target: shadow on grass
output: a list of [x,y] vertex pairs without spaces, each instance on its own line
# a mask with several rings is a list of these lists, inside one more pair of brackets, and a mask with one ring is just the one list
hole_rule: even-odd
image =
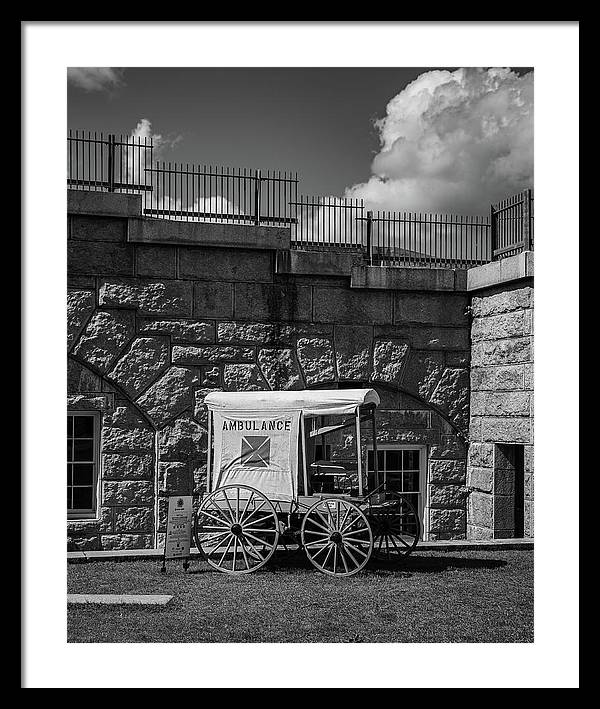
[[[400,575],[407,578],[420,573],[441,573],[451,569],[462,570],[495,569],[507,566],[507,561],[500,559],[460,557],[443,554],[436,556],[422,556],[417,553],[410,556],[400,562],[391,564],[371,558],[366,567],[361,573],[379,576]],[[307,558],[302,551],[287,552],[283,551],[277,551],[260,571],[282,572],[317,571]],[[220,573],[204,563],[200,567],[196,566],[189,570],[188,574]]]
[[201,566],[194,565],[187,570],[187,575],[199,575],[213,573],[219,573],[214,569],[209,566],[202,561],[201,562]]
[[[451,569],[463,569],[467,570],[480,569],[494,569],[506,566],[507,562],[501,559],[477,558],[456,557],[445,554],[438,556],[419,556],[418,554],[409,556],[402,564],[399,568],[417,573],[422,572],[442,572]],[[389,568],[386,564],[378,564],[380,568]],[[374,568],[377,562],[372,564]]]

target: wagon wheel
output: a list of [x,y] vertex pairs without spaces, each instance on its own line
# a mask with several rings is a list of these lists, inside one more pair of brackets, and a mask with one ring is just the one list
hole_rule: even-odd
[[225,573],[250,573],[262,567],[269,559],[277,547],[279,535],[279,525],[276,513],[270,501],[259,490],[243,485],[229,485],[217,489],[204,498],[195,518],[194,533],[196,545],[210,566]]
[[366,564],[370,557],[373,546],[373,538],[369,522],[361,510],[355,504],[343,499],[331,498],[321,500],[314,504],[304,516],[301,528],[301,540],[309,560],[316,568],[325,573],[336,576],[350,576],[360,571]]
[[419,540],[421,532],[421,524],[416,510],[409,497],[392,490],[372,492],[364,501],[362,509],[371,525],[374,539],[373,550],[373,555],[376,559],[390,563],[399,562],[412,553]]

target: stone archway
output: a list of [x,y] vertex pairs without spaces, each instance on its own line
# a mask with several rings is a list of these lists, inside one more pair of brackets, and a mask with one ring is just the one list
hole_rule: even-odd
[[[467,444],[463,431],[434,405],[404,389],[388,384],[362,383],[376,389],[380,396],[381,402],[377,410],[377,439],[379,448],[412,447],[423,448],[425,453],[425,467],[422,494],[424,528],[428,539],[460,539],[466,537],[466,509],[468,490],[466,486],[466,470]],[[338,443],[346,450],[350,459],[354,454],[354,437],[351,431],[343,441],[341,436]],[[372,446],[372,433],[367,425],[361,436],[363,447],[363,460],[366,460],[366,449]]]
[[68,355],[68,391],[67,406],[69,411],[98,411],[101,415],[101,447],[97,470],[98,480],[98,502],[96,520],[69,520],[68,525],[68,547],[75,550],[135,549],[155,547],[156,539],[156,430],[152,423],[125,392],[111,384],[102,374],[88,366],[75,356]]

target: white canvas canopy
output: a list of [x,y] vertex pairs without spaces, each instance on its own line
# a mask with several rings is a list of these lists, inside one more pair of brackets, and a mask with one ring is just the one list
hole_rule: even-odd
[[341,390],[267,391],[237,392],[212,392],[205,399],[205,403],[210,411],[244,412],[301,411],[305,417],[328,415],[346,415],[355,413],[357,407],[369,404],[379,405],[380,401],[378,394],[372,389],[345,389]]
[[[290,501],[298,497],[298,474],[299,456],[303,458],[304,490],[308,489],[304,442],[304,418],[331,415],[356,416],[357,446],[360,451],[360,406],[380,404],[379,395],[372,389],[334,390],[215,392],[204,398],[209,411],[209,434],[214,442],[214,458],[212,467],[208,461],[209,489],[214,490],[221,486],[235,484],[249,486],[262,492],[271,500]],[[362,493],[359,458],[359,489]],[[212,443],[209,438],[209,457]]]

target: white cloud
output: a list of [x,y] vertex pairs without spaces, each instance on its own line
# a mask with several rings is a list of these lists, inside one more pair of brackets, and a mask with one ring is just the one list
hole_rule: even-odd
[[[128,143],[143,146],[145,138],[153,145],[152,157],[154,162],[165,158],[168,150],[173,148],[184,138],[180,135],[164,137],[160,134],[153,132],[151,120],[142,117],[132,131],[128,139]],[[144,154],[143,147],[125,149],[121,154],[123,169],[130,183],[144,182],[147,178],[142,172],[143,167],[155,167],[149,164],[149,153]]]
[[[171,196],[166,188],[166,192],[161,191],[156,195],[157,201],[148,206],[157,209],[170,211],[169,219],[177,221],[185,221],[196,218],[200,221],[223,222],[227,223],[231,221],[231,215],[239,215],[242,222],[246,220],[241,218],[242,213],[239,207],[224,197],[219,195],[211,197],[201,197],[192,201],[185,198]],[[197,214],[208,214],[213,216],[207,217],[196,217]],[[220,215],[227,215],[228,218],[221,218]],[[160,189],[160,185],[156,186]]]
[[131,137],[135,138],[139,138],[143,141],[144,138],[151,139],[153,143],[155,156],[160,157],[163,151],[174,148],[184,137],[180,135],[163,136],[162,134],[154,133],[152,128],[152,124],[150,120],[146,118],[141,118],[138,122],[135,129],[132,130]]
[[122,70],[109,67],[69,67],[67,70],[67,77],[69,82],[75,86],[89,92],[92,91],[98,91],[109,90],[117,88],[123,84],[122,74]]
[[[170,190],[175,188],[175,181],[171,182],[168,175],[163,181],[161,172],[154,176],[155,191],[150,199],[153,207],[166,210],[218,214],[241,214],[239,207],[221,195],[205,196],[195,196],[192,202],[191,190],[186,191],[184,179],[184,185],[177,179],[177,186],[184,192],[185,197],[171,195]],[[151,120],[142,117],[131,132],[130,136],[137,145],[137,138],[143,145],[144,139],[152,140],[154,161],[168,160],[168,151],[172,149],[184,138],[178,134],[164,136],[154,132]],[[140,167],[136,150],[129,150],[127,164],[125,168],[130,182],[137,182]],[[172,214],[170,218],[178,220],[187,220],[187,215],[178,216]],[[200,184],[196,183],[197,190]]]
[[489,204],[533,185],[533,72],[520,76],[508,69],[487,69],[470,68],[453,71],[433,71],[422,74],[388,103],[385,117],[375,122],[382,147],[372,162],[372,177],[366,182],[346,189],[346,197],[362,197],[370,209],[481,214],[488,212]]

